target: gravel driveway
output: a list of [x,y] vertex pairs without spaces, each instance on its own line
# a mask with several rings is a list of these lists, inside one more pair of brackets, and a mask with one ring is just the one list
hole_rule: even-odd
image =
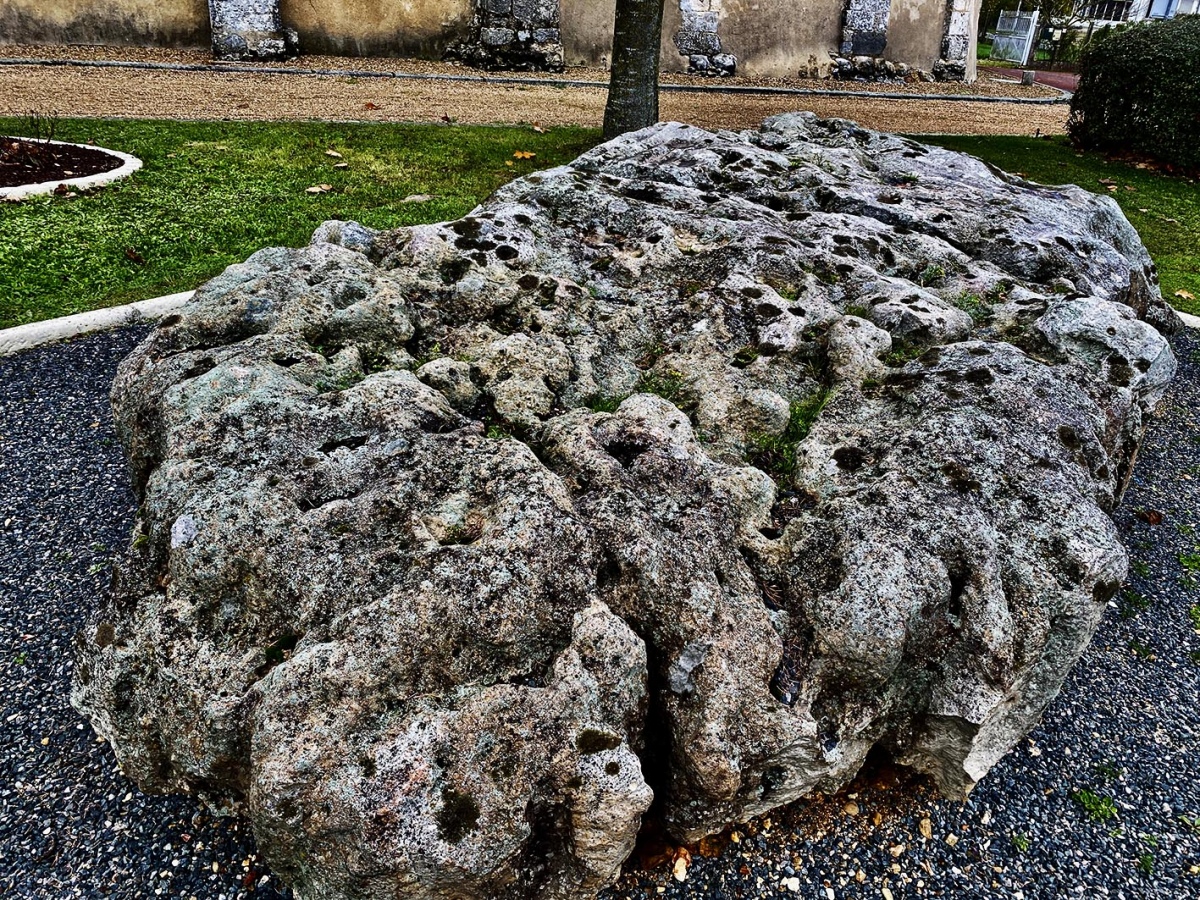
[[[224,120],[315,120],[385,122],[442,122],[444,116],[464,124],[601,125],[607,91],[597,87],[553,87],[539,84],[419,80],[323,75],[262,74],[254,71],[212,72],[0,65],[0,116],[26,115],[30,110],[55,111],[62,116]],[[749,87],[833,88],[861,90],[853,97],[665,92],[661,99],[661,117],[709,128],[752,128],[770,115],[804,108],[824,117],[846,117],[870,128],[911,133],[1019,134],[1063,134],[1068,111],[1066,104],[1034,105],[1021,103],[883,99],[871,96],[881,90],[906,92],[918,97],[929,92],[1035,99],[1060,96],[1058,92],[1042,87],[1027,88],[993,79],[973,86],[949,84],[893,85],[751,79],[735,79],[719,84]],[[8,58],[90,58],[95,60],[194,65],[212,62],[208,55],[189,51],[143,51],[130,48],[39,48],[3,47],[0,56]],[[477,71],[424,61],[306,57],[294,64],[312,68],[347,68],[425,76],[479,75]],[[604,71],[574,68],[563,77],[580,80],[604,80]],[[667,75],[665,82],[696,84],[696,79]]]
[[[675,849],[648,841],[642,864],[608,895],[613,900],[652,897],[742,900],[749,897],[862,898],[1164,898],[1200,898],[1200,620],[1200,548],[1200,335],[1191,330],[1173,341],[1181,364],[1180,376],[1154,419],[1127,501],[1116,517],[1135,564],[1128,588],[1114,603],[1094,642],[1039,728],[986,778],[965,805],[936,799],[928,788],[884,767],[838,796],[790,808],[698,847],[682,882],[670,874]],[[0,360],[0,720],[0,896],[18,898],[138,898],[158,896],[199,900],[286,897],[258,859],[244,822],[214,819],[187,798],[145,797],[116,771],[113,755],[67,703],[72,639],[107,590],[109,558],[127,541],[134,507],[106,398],[116,365],[145,331],[132,327]]]

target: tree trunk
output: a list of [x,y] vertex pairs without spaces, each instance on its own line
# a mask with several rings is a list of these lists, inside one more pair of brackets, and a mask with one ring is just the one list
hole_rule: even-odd
[[603,137],[608,140],[627,132],[643,128],[658,122],[658,86],[660,67],[660,49],[663,18],[663,0],[617,0],[609,92],[605,114]]

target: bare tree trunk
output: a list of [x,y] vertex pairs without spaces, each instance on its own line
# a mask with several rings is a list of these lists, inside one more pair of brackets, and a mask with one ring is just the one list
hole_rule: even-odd
[[640,129],[658,122],[658,86],[660,67],[660,48],[663,17],[663,0],[617,0],[610,82],[603,132],[604,139],[608,140],[626,132]]

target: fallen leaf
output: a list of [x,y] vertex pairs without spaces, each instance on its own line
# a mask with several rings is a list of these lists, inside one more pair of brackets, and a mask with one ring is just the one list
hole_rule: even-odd
[[1194,294],[1186,290],[1182,289],[1175,292],[1174,296],[1182,299],[1191,300],[1195,300],[1196,298]]
[[370,111],[379,110],[381,107],[374,103],[369,101],[364,104],[364,109]]
[[534,122],[531,127],[537,133],[543,134],[546,133],[544,128],[542,128],[538,122]]
[[952,847],[956,846],[958,844],[959,840],[958,836],[953,834],[948,834],[945,839],[946,844]]
[[413,194],[408,196],[407,196],[400,201],[402,203],[420,203],[429,201],[435,198],[431,195],[425,194]]
[[443,114],[440,120],[447,124],[454,124],[457,120],[456,118],[452,117],[447,114]]
[[1139,509],[1136,513],[1137,517],[1143,521],[1156,526],[1161,524],[1163,520],[1163,515],[1159,510],[1145,509]]
[[919,827],[922,837],[928,840],[932,838],[932,821],[928,818],[923,818],[919,824]]
[[342,154],[334,150],[330,149],[330,150],[325,151],[325,155],[331,158],[340,159],[344,158]]
[[673,864],[673,874],[676,880],[682,882],[686,880],[687,876],[688,867],[691,861],[691,857],[689,851],[685,848],[680,847],[676,852]]
[[326,193],[332,190],[332,185],[326,184],[320,184],[306,188],[306,193],[315,194],[319,194]]
[[512,167],[514,164],[512,160],[506,160],[505,163],[506,166]]
[[520,160],[529,160],[536,157],[536,153],[529,151],[519,150],[514,152],[513,157]]
[[334,164],[333,168],[340,170],[345,170],[350,168],[350,164],[345,162],[341,162]]
[[1109,178],[1101,178],[1097,180],[1099,183],[1108,186],[1115,185],[1118,183],[1114,180]]
[[124,255],[130,260],[139,264],[144,264],[145,260],[140,253],[133,248],[127,247],[124,251]]

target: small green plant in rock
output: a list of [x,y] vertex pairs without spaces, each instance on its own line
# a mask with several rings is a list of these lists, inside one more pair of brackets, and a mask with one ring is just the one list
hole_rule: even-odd
[[830,396],[828,389],[823,389],[804,400],[791,402],[788,425],[781,435],[754,434],[749,436],[747,458],[751,464],[765,472],[777,481],[786,482],[796,470],[798,445],[809,433],[815,420],[827,404]]
[[27,651],[20,651],[14,658],[15,665],[23,666],[26,664],[28,657]]
[[647,372],[640,381],[634,393],[647,393],[656,395],[678,406],[684,385],[684,379],[682,373],[674,371],[663,373]]
[[1149,564],[1142,560],[1134,560],[1130,567],[1134,574],[1142,578],[1149,578],[1151,571]]
[[1179,554],[1178,559],[1179,563],[1187,572],[1195,574],[1200,573],[1200,552],[1194,552],[1186,554]]
[[1116,766],[1111,760],[1105,760],[1095,767],[1095,772],[1097,776],[1107,783],[1115,780],[1120,777],[1123,771],[1120,767]]
[[927,348],[917,345],[908,345],[901,343],[893,344],[893,350],[883,357],[884,363],[890,367],[900,367],[921,356]]
[[1029,849],[1031,845],[1031,839],[1027,832],[1018,834],[1013,834],[1011,838],[1012,846],[1020,853],[1026,853]]
[[917,283],[922,287],[935,286],[941,283],[946,277],[947,273],[945,268],[941,265],[929,263],[918,274],[916,278]]
[[967,292],[963,292],[952,301],[956,307],[968,313],[974,323],[981,323],[992,317],[992,312],[986,300],[978,295]]
[[1098,822],[1108,821],[1116,816],[1117,812],[1116,806],[1110,798],[1096,793],[1089,789],[1083,788],[1071,793],[1071,797],[1093,821]]
[[1200,604],[1196,604],[1191,606],[1188,612],[1193,628],[1200,634]]
[[1151,853],[1147,852],[1139,855],[1137,862],[1137,870],[1143,874],[1148,876],[1153,874],[1155,863],[1155,856]]
[[606,397],[597,395],[587,399],[584,404],[594,412],[605,413],[612,413],[617,410],[626,397]]

